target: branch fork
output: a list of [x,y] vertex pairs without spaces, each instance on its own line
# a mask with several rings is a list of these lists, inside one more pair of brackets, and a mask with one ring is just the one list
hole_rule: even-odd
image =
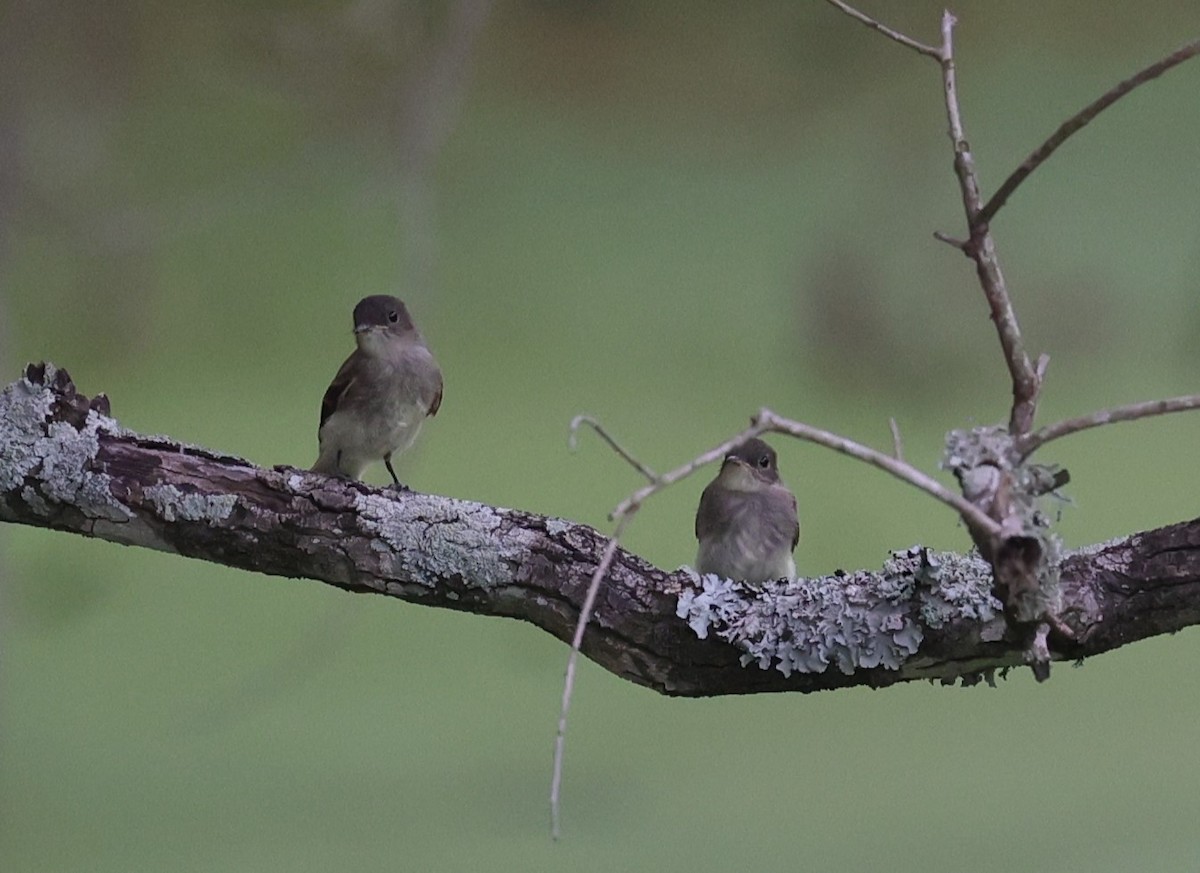
[[[968,522],[973,538],[995,569],[996,591],[1014,628],[1024,629],[1030,640],[1029,659],[1040,677],[1048,670],[1047,632],[1054,631],[1060,637],[1070,636],[1057,614],[1057,540],[1048,531],[1043,517],[1033,509],[1040,494],[1038,467],[1025,464],[1032,452],[1051,440],[1097,425],[1200,407],[1200,395],[1119,407],[1032,430],[1049,357],[1042,354],[1034,364],[1025,350],[1016,314],[998,261],[990,224],[1018,186],[1069,138],[1104,110],[1139,86],[1200,53],[1200,40],[1193,41],[1117,85],[1065,122],[1012,173],[985,204],[960,110],[953,44],[955,17],[948,10],[942,15],[939,47],[927,46],[872,19],[840,0],[827,0],[834,7],[899,44],[939,64],[953,160],[967,225],[966,240],[935,232],[935,237],[962,251],[973,263],[996,329],[1011,382],[1012,401],[1006,433],[1008,448],[995,459],[973,463],[950,463],[967,498],[1004,532],[1000,538]],[[955,453],[953,433],[948,440],[948,454]],[[991,430],[987,439],[999,439],[1001,435]]]

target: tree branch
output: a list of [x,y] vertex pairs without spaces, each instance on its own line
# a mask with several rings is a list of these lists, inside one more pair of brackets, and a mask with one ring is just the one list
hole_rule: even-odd
[[570,423],[568,430],[568,447],[573,453],[578,447],[578,431],[583,425],[587,425],[596,432],[598,436],[624,460],[652,483],[656,482],[659,477],[653,470],[644,464],[629,452],[614,439],[597,419],[587,414],[579,414],[574,417]]
[[985,224],[989,223],[1023,181],[1044,162],[1071,136],[1089,123],[1104,110],[1139,86],[1158,77],[1167,71],[1200,53],[1200,40],[1191,42],[1121,82],[1065,122],[1044,142],[1027,157],[1001,185],[979,213],[979,220]]
[[[125,430],[107,414],[107,401],[79,396],[64,372],[43,364],[0,392],[0,520],[61,530],[179,554],[261,573],[315,579],[350,591],[380,593],[413,603],[525,620],[568,642],[609,538],[573,522],[441,496],[389,492],[286,467],[267,469],[210,450]],[[1008,628],[990,591],[990,570],[981,559],[912,549],[894,554],[880,571],[842,573],[752,592],[738,583],[659,570],[635,555],[617,548],[581,649],[611,673],[664,694],[690,696],[829,689],[857,685],[880,687],[915,679],[972,678],[1022,662],[1023,644]],[[1127,537],[1072,554],[1062,563],[1062,618],[1076,640],[1051,638],[1054,658],[1083,658],[1141,639],[1200,623],[1200,523],[1199,519]]]
[[[988,223],[1008,195],[1069,136],[1126,93],[1199,52],[1200,40],[1185,47],[1128,79],[1068,121],[1010,177],[986,206],[982,202],[978,176],[961,115],[953,41],[956,18],[947,10],[942,15],[940,49],[933,53],[941,67],[943,96],[968,235],[964,241],[939,232],[935,237],[959,249],[975,263],[977,276],[991,312],[1011,380],[1012,401],[1006,432],[992,427],[951,433],[946,463],[955,471],[965,496],[1001,527],[1002,536],[986,535],[964,514],[978,548],[993,564],[996,594],[1002,599],[1012,629],[1026,640],[1026,655],[1040,680],[1048,675],[1050,633],[1071,640],[1074,631],[1060,620],[1058,580],[1060,541],[1051,532],[1037,505],[1038,497],[1066,481],[1066,470],[1024,464],[1030,453],[1049,440],[1093,426],[1194,407],[1176,400],[1151,402],[1113,410],[1104,410],[1031,433],[1049,358],[1041,354],[1034,365],[1026,350]],[[839,0],[829,0],[842,11],[916,50],[907,38],[887,30]]]
[[965,132],[958,100],[957,76],[953,52],[953,28],[957,22],[949,11],[943,13],[941,60],[944,98],[954,156],[954,169],[958,179],[968,227],[968,240],[957,245],[975,263],[977,276],[986,298],[1000,341],[1012,382],[1012,404],[1008,429],[1015,438],[1027,433],[1032,428],[1041,381],[1025,349],[1017,320],[999,263],[994,242],[986,221],[981,219],[982,201],[974,159]]
[[1042,428],[1017,442],[1017,447],[1022,458],[1026,458],[1039,448],[1049,442],[1094,427],[1172,413],[1200,409],[1200,394],[1195,394],[1157,400],[1133,403],[1122,406],[1099,410],[1088,414],[1060,421]]
[[800,439],[822,445],[876,467],[917,488],[957,511],[963,519],[980,537],[997,538],[1002,535],[999,525],[976,505],[945,487],[928,475],[899,458],[893,457],[838,435],[792,420],[780,417],[768,409],[762,409],[754,419],[763,432],[784,433]]
[[867,15],[839,0],[826,0],[829,4],[868,27],[882,34],[892,40],[923,55],[941,61],[941,52],[936,48],[922,43],[888,27]]

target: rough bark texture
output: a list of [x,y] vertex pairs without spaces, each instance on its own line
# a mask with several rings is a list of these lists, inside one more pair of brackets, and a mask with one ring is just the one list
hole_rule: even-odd
[[[392,492],[286,467],[266,469],[209,450],[124,430],[108,414],[107,398],[79,396],[64,370],[38,364],[0,394],[0,519],[152,548],[268,574],[316,579],[348,590],[386,594],[414,603],[523,619],[567,641],[607,537],[591,528],[565,520],[436,495]],[[912,549],[895,553],[879,572],[855,571],[751,592],[734,582],[661,571],[635,555],[620,551],[604,584],[582,651],[604,669],[665,694],[695,696],[772,691],[811,691],[858,685],[879,687],[913,679],[974,680],[1022,662],[1022,642],[1013,638],[991,593],[989,567],[979,558]],[[1200,623],[1200,525],[1200,518],[1075,552],[1063,559],[1061,616],[1076,639],[1051,638],[1056,658],[1081,659],[1134,641]]]

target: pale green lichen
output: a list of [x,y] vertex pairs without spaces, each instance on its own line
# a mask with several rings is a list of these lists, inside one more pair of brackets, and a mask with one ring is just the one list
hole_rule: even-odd
[[[1062,540],[1052,529],[1049,515],[1043,509],[1043,498],[1049,495],[1058,497],[1055,490],[1068,480],[1065,471],[1054,465],[1031,464],[1023,461],[1012,437],[1006,428],[994,426],[950,431],[947,437],[942,467],[953,471],[967,500],[990,510],[1002,525],[1004,543],[993,558],[999,560],[997,566],[1011,571],[1012,575],[1000,577],[1009,587],[1005,596],[1010,613],[1018,622],[1039,622],[1046,616],[1056,616],[1061,607],[1060,572]],[[1028,548],[1029,542],[1036,542],[1036,550]]]
[[[124,520],[133,514],[112,496],[109,476],[89,469],[99,450],[99,433],[119,430],[115,421],[92,410],[79,430],[63,420],[47,422],[52,413],[55,396],[50,388],[22,378],[0,391],[0,493],[22,488],[22,494],[40,494],[41,500],[24,500],[33,510],[48,512],[50,503],[72,504],[90,517]],[[52,384],[56,371],[52,365],[47,365],[45,381]]]
[[210,495],[183,491],[173,485],[159,484],[144,489],[144,494],[153,504],[160,517],[165,521],[172,522],[177,520],[192,521],[204,521],[213,524],[228,518],[237,502],[237,496],[232,494]]
[[712,632],[743,650],[742,663],[782,672],[821,673],[833,666],[847,675],[859,669],[885,668],[898,671],[919,648],[926,628],[938,628],[951,621],[990,622],[1001,608],[991,595],[989,566],[976,556],[961,556],[916,548],[892,554],[880,573],[858,571],[808,579],[784,580],[754,587],[710,574],[701,577],[689,570],[695,585],[685,587],[677,599],[676,612],[702,640]]
[[62,503],[76,503],[86,483],[86,468],[99,452],[99,440],[96,432],[100,417],[90,412],[83,430],[77,430],[67,422],[55,421],[49,425],[46,436],[36,442],[34,450],[42,460],[39,476],[44,494],[52,500]]
[[404,578],[432,588],[445,578],[458,578],[465,585],[494,589],[514,583],[515,559],[532,544],[524,542],[525,535],[516,530],[501,549],[496,547],[494,533],[503,521],[495,508],[478,503],[410,493],[397,500],[379,494],[360,494],[355,501],[359,522],[368,533],[379,538],[376,550],[380,558],[382,575]]
[[969,620],[983,623],[990,622],[1000,614],[1002,606],[991,592],[991,567],[975,552],[964,555],[947,552],[934,552],[918,546],[907,550],[894,552],[885,565],[891,572],[911,574],[918,582],[919,614],[922,624],[934,630],[956,621]]
[[34,449],[45,436],[45,421],[49,417],[54,399],[51,391],[22,378],[4,388],[0,395],[0,492],[7,492],[20,486],[41,461],[40,457]]
[[1018,455],[1011,436],[1006,428],[999,426],[981,426],[969,429],[954,429],[947,434],[945,448],[941,466],[945,469],[955,471],[974,470],[983,466],[989,466],[1004,470],[1013,469],[1018,462]]
[[753,663],[763,669],[775,668],[786,676],[794,672],[819,673],[833,666],[845,673],[880,667],[896,670],[919,648],[924,633],[914,619],[913,578],[861,571],[808,579],[784,580],[754,587],[709,575],[699,579],[699,590],[685,589],[677,602],[677,613],[703,638],[711,629],[743,651],[742,665]]
[[707,639],[710,627],[715,625],[720,629],[737,617],[745,607],[741,586],[734,581],[711,574],[700,576],[689,568],[680,568],[700,584],[699,589],[685,588],[680,594],[677,601],[676,616],[685,620],[700,639]]

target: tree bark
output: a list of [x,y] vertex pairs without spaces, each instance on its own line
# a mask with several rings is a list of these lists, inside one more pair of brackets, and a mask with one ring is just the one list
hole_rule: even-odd
[[[318,580],[351,591],[384,594],[423,605],[518,618],[567,641],[608,537],[587,526],[556,518],[441,496],[386,490],[288,467],[265,468],[206,449],[125,430],[108,415],[108,398],[80,396],[64,370],[37,364],[0,393],[0,519],[180,554],[261,573]],[[582,650],[593,662],[626,679],[668,695],[699,696],[776,691],[812,691],[859,685],[879,687],[916,679],[977,681],[1022,662],[1023,645],[1006,626],[986,562],[974,556],[911,549],[893,553],[880,572],[857,571],[752,590],[736,582],[661,570],[621,549],[604,583]],[[1082,658],[1200,622],[1200,518],[1080,550],[1065,556],[1061,567],[1062,619],[1075,638],[1051,637],[1055,659]]]

